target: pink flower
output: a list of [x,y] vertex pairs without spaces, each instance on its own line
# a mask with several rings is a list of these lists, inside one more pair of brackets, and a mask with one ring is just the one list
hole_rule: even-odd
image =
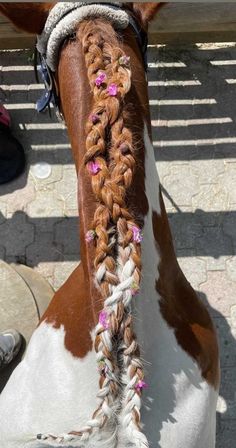
[[113,83],[109,85],[107,90],[110,96],[116,96],[118,92],[118,88],[117,84]]
[[140,379],[136,385],[135,384],[135,389],[138,391],[142,391],[144,389],[148,388],[147,382],[146,384],[145,381],[141,380]]
[[92,114],[91,113],[90,118],[91,121],[94,125],[98,123],[100,119],[99,117],[100,116],[96,114]]
[[118,61],[120,65],[129,66],[130,62],[130,56],[124,55],[120,57]]
[[101,71],[95,80],[95,83],[97,87],[100,87],[102,84],[106,79],[106,74],[102,72]]
[[107,330],[109,327],[109,320],[107,312],[104,310],[102,310],[99,314],[99,322],[103,327],[103,328]]
[[141,243],[141,242],[143,239],[143,237],[140,230],[137,226],[132,226],[133,237],[133,241],[138,242],[136,243]]
[[95,239],[96,233],[94,230],[90,230],[86,232],[85,239],[88,244],[89,243],[93,241]]
[[88,171],[89,169],[90,174],[94,175],[98,174],[98,173],[101,169],[98,163],[96,162],[90,161],[87,165],[88,167]]
[[130,149],[128,144],[126,143],[122,143],[119,148],[122,154],[125,155],[130,152]]
[[108,367],[105,362],[106,361],[102,360],[100,362],[99,360],[98,366],[98,370],[100,373],[101,374],[106,374],[108,371]]
[[138,294],[139,292],[139,287],[137,283],[135,282],[133,282],[131,286],[131,290],[132,296],[134,296]]

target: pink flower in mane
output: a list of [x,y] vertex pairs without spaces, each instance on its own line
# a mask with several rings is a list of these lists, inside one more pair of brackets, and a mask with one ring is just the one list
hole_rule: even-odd
[[90,174],[94,175],[98,174],[98,173],[101,169],[98,163],[93,161],[90,161],[87,165],[88,167],[88,171],[89,169]]
[[137,384],[135,385],[135,389],[138,391],[142,391],[144,389],[148,388],[148,386],[146,382],[142,380],[139,380]]
[[130,56],[124,55],[120,57],[118,61],[120,65],[123,65],[127,67],[130,65]]
[[90,230],[86,232],[85,239],[87,243],[88,243],[92,242],[95,238],[96,236],[96,232],[94,230]]
[[102,310],[99,314],[99,322],[103,327],[103,328],[107,330],[109,327],[109,320],[107,312],[104,310]]
[[134,281],[131,286],[131,290],[132,296],[137,295],[139,292],[139,288],[138,284]]
[[97,124],[100,120],[99,116],[98,114],[94,114],[94,113],[90,115],[90,119],[91,121],[94,125]]
[[122,154],[125,155],[129,153],[130,152],[130,148],[128,144],[126,143],[122,143],[119,148]]
[[118,92],[118,88],[117,84],[113,83],[109,85],[107,90],[110,96],[116,96]]
[[133,241],[138,242],[136,243],[141,243],[141,242],[143,239],[143,237],[140,230],[137,226],[132,226],[133,237]]
[[101,374],[106,374],[108,371],[108,367],[105,362],[106,361],[103,360],[99,361],[98,365],[98,369]]
[[95,83],[97,87],[100,87],[106,79],[107,77],[105,73],[102,72],[101,71],[95,80]]

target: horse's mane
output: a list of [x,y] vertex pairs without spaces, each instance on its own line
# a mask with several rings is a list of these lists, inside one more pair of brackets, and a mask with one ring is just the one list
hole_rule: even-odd
[[[103,428],[108,422],[116,426],[120,425],[125,438],[135,446],[147,447],[148,443],[145,435],[141,432],[140,423],[141,393],[145,386],[143,366],[140,357],[140,351],[133,328],[133,320],[131,310],[131,302],[134,295],[139,291],[141,276],[141,231],[127,202],[127,192],[132,185],[136,166],[135,151],[135,137],[128,124],[132,121],[125,107],[124,98],[131,88],[131,71],[129,57],[125,54],[118,36],[110,23],[100,19],[82,21],[77,32],[77,37],[81,44],[87,70],[87,75],[92,95],[92,106],[86,125],[86,150],[84,158],[84,167],[91,179],[92,190],[97,201],[91,228],[86,231],[86,244],[95,246],[94,279],[102,294],[103,302],[95,332],[94,344],[100,377],[98,397],[100,401],[91,418],[85,426],[66,435],[66,441],[79,437],[82,442],[87,440],[94,430]],[[39,435],[41,439],[48,440],[48,435]],[[54,440],[57,436],[49,436]],[[117,411],[119,415],[119,422],[117,418]]]
[[93,417],[89,432],[96,426],[101,428],[114,413],[117,402],[121,410],[121,423],[128,436],[136,446],[148,446],[147,441],[140,429],[141,390],[145,387],[143,367],[140,358],[140,352],[134,332],[130,305],[133,297],[139,290],[141,274],[141,249],[140,244],[142,237],[139,227],[130,211],[127,201],[127,191],[132,183],[136,163],[135,158],[135,147],[131,130],[127,127],[124,109],[124,98],[131,88],[131,72],[129,58],[125,55],[118,37],[110,24],[99,20],[87,21],[80,25],[77,35],[81,42],[87,69],[87,74],[93,97],[92,109],[86,124],[86,151],[84,162],[91,177],[92,189],[97,202],[92,229],[87,229],[86,238],[87,244],[94,244],[96,253],[94,264],[96,282],[102,293],[104,300],[104,307],[100,314],[95,333],[95,347],[100,375],[100,404]]

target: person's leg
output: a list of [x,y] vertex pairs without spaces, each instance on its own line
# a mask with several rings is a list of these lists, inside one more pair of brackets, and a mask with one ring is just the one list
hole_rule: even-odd
[[25,158],[24,151],[20,143],[15,138],[11,133],[10,126],[10,116],[8,112],[1,103],[0,105],[0,184],[9,182],[17,177],[21,174],[24,169],[25,165]]
[[3,332],[0,332],[0,369],[6,366],[15,358],[19,351],[21,346],[22,341],[22,337],[18,331],[10,329],[12,330],[7,330]]

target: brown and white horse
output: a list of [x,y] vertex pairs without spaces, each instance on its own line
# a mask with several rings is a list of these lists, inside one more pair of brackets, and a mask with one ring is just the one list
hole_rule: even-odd
[[[60,53],[56,77],[64,117],[67,125],[78,175],[81,251],[81,263],[54,297],[33,335],[24,359],[14,372],[0,397],[0,448],[79,447],[96,448],[101,447],[210,448],[215,447],[215,419],[219,380],[218,346],[214,329],[208,313],[185,278],[177,263],[168,222],[159,186],[152,144],[146,76],[142,57],[134,30],[129,26],[118,34],[110,22],[102,18],[86,19],[78,25],[76,35],[65,41]],[[21,28],[40,35],[52,3],[0,3],[0,11]],[[124,3],[122,8],[128,10],[144,30],[160,6],[156,3]]]

